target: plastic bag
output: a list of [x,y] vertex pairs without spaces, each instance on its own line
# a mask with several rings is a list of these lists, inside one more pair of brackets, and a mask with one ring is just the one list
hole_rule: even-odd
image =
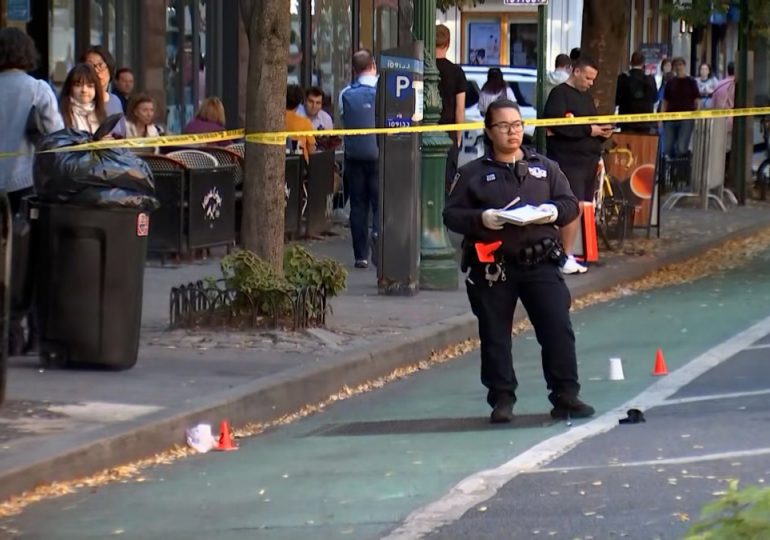
[[157,198],[152,195],[143,194],[133,191],[117,188],[110,188],[88,187],[73,195],[68,202],[80,206],[103,208],[135,208],[147,211],[153,211],[159,207],[159,202]]
[[[80,150],[61,152],[37,153],[33,169],[35,186],[39,199],[44,202],[69,203],[84,206],[113,207],[131,207],[147,209],[155,209],[158,204],[155,194],[155,186],[149,166],[135,153],[123,148],[97,150]],[[38,147],[38,152],[83,144],[97,140],[110,131],[110,126],[120,119],[120,115],[113,115],[106,120],[95,135],[71,129],[60,130],[44,137]]]
[[210,424],[200,424],[194,427],[186,429],[186,440],[188,445],[200,453],[206,453],[213,449],[216,446],[217,442],[212,433],[212,428]]

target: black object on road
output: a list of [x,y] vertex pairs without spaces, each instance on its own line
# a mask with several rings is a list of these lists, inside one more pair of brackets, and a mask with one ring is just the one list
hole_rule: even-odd
[[643,412],[637,409],[633,408],[627,411],[627,417],[619,420],[619,424],[631,424],[642,423],[646,422]]

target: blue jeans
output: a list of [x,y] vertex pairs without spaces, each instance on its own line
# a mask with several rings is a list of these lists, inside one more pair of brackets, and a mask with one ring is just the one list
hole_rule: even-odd
[[372,213],[372,237],[377,236],[378,226],[378,186],[379,180],[378,161],[370,160],[357,160],[345,158],[345,173],[348,179],[348,183],[350,206],[350,226],[355,260],[369,260],[369,214],[370,208]]
[[688,154],[690,142],[694,126],[694,120],[680,120],[678,121],[669,121],[664,123],[664,156],[671,158],[678,157],[683,157]]

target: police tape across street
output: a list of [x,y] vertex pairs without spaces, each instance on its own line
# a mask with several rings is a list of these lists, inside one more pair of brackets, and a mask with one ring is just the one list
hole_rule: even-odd
[[[79,145],[48,150],[45,152],[57,152],[106,149],[111,148],[138,148],[180,146],[243,139],[250,143],[282,146],[286,144],[286,138],[294,136],[323,136],[370,135],[368,134],[387,135],[410,133],[430,133],[435,132],[477,130],[484,128],[484,123],[480,121],[458,124],[437,124],[390,128],[343,129],[324,130],[321,134],[317,130],[252,133],[245,134],[245,130],[240,129],[200,134],[172,135],[146,138],[118,139],[103,140]],[[770,107],[750,107],[739,109],[706,109],[697,111],[639,114],[586,116],[582,117],[549,118],[525,120],[525,124],[534,127],[550,127],[570,125],[617,124],[641,122],[659,122],[695,119],[706,119],[770,115]],[[0,158],[18,156],[16,152],[0,153]]]

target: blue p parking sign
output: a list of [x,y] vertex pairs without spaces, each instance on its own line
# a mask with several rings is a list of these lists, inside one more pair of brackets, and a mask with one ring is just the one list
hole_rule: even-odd
[[388,93],[397,100],[401,100],[410,99],[414,91],[413,86],[413,77],[411,73],[406,71],[394,71],[388,73],[386,84]]

